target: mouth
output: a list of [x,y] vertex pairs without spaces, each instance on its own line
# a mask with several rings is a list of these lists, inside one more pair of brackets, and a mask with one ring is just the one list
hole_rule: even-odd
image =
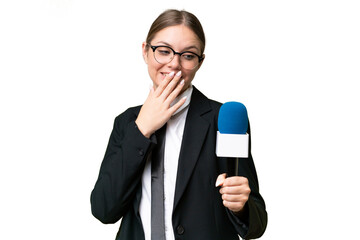
[[166,77],[169,73],[170,72],[161,72],[162,76]]

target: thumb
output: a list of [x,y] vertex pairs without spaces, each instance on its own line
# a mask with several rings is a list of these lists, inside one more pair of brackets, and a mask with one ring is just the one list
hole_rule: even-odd
[[217,178],[215,185],[215,187],[222,186],[226,178],[226,173],[222,173],[224,174],[220,174]]
[[153,84],[150,84],[149,87],[150,94],[154,92],[155,91],[154,86]]

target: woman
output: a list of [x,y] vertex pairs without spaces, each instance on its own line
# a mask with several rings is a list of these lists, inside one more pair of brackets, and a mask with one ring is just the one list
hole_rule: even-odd
[[221,104],[208,99],[191,84],[192,80],[204,61],[205,37],[200,23],[194,15],[186,11],[168,10],[161,14],[152,24],[146,40],[142,45],[143,54],[153,86],[143,106],[130,108],[116,118],[98,178],[91,195],[92,214],[103,223],[114,223],[123,218],[116,240],[155,240],[166,239],[223,240],[238,239],[238,234],[243,238],[256,238],[262,236],[267,224],[267,215],[264,201],[259,193],[256,172],[251,155],[242,161],[239,167],[240,176],[226,178],[226,160],[217,158],[215,152],[218,113]]

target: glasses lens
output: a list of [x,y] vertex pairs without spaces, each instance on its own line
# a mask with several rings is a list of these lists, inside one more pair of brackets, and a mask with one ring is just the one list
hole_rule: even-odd
[[174,54],[172,50],[170,48],[166,47],[157,47],[154,53],[155,58],[159,63],[164,64],[169,63],[173,58]]
[[181,55],[181,66],[186,69],[194,69],[199,63],[199,61],[198,56],[193,53],[189,52],[186,52]]

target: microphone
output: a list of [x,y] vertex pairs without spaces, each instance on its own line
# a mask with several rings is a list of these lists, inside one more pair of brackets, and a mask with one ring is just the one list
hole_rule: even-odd
[[238,102],[226,102],[220,107],[218,119],[218,126],[216,146],[216,155],[219,157],[227,157],[231,158],[235,160],[235,176],[238,176],[238,170],[239,158],[247,158],[249,150],[249,135],[247,134],[248,126],[248,117],[246,107],[242,103]]

